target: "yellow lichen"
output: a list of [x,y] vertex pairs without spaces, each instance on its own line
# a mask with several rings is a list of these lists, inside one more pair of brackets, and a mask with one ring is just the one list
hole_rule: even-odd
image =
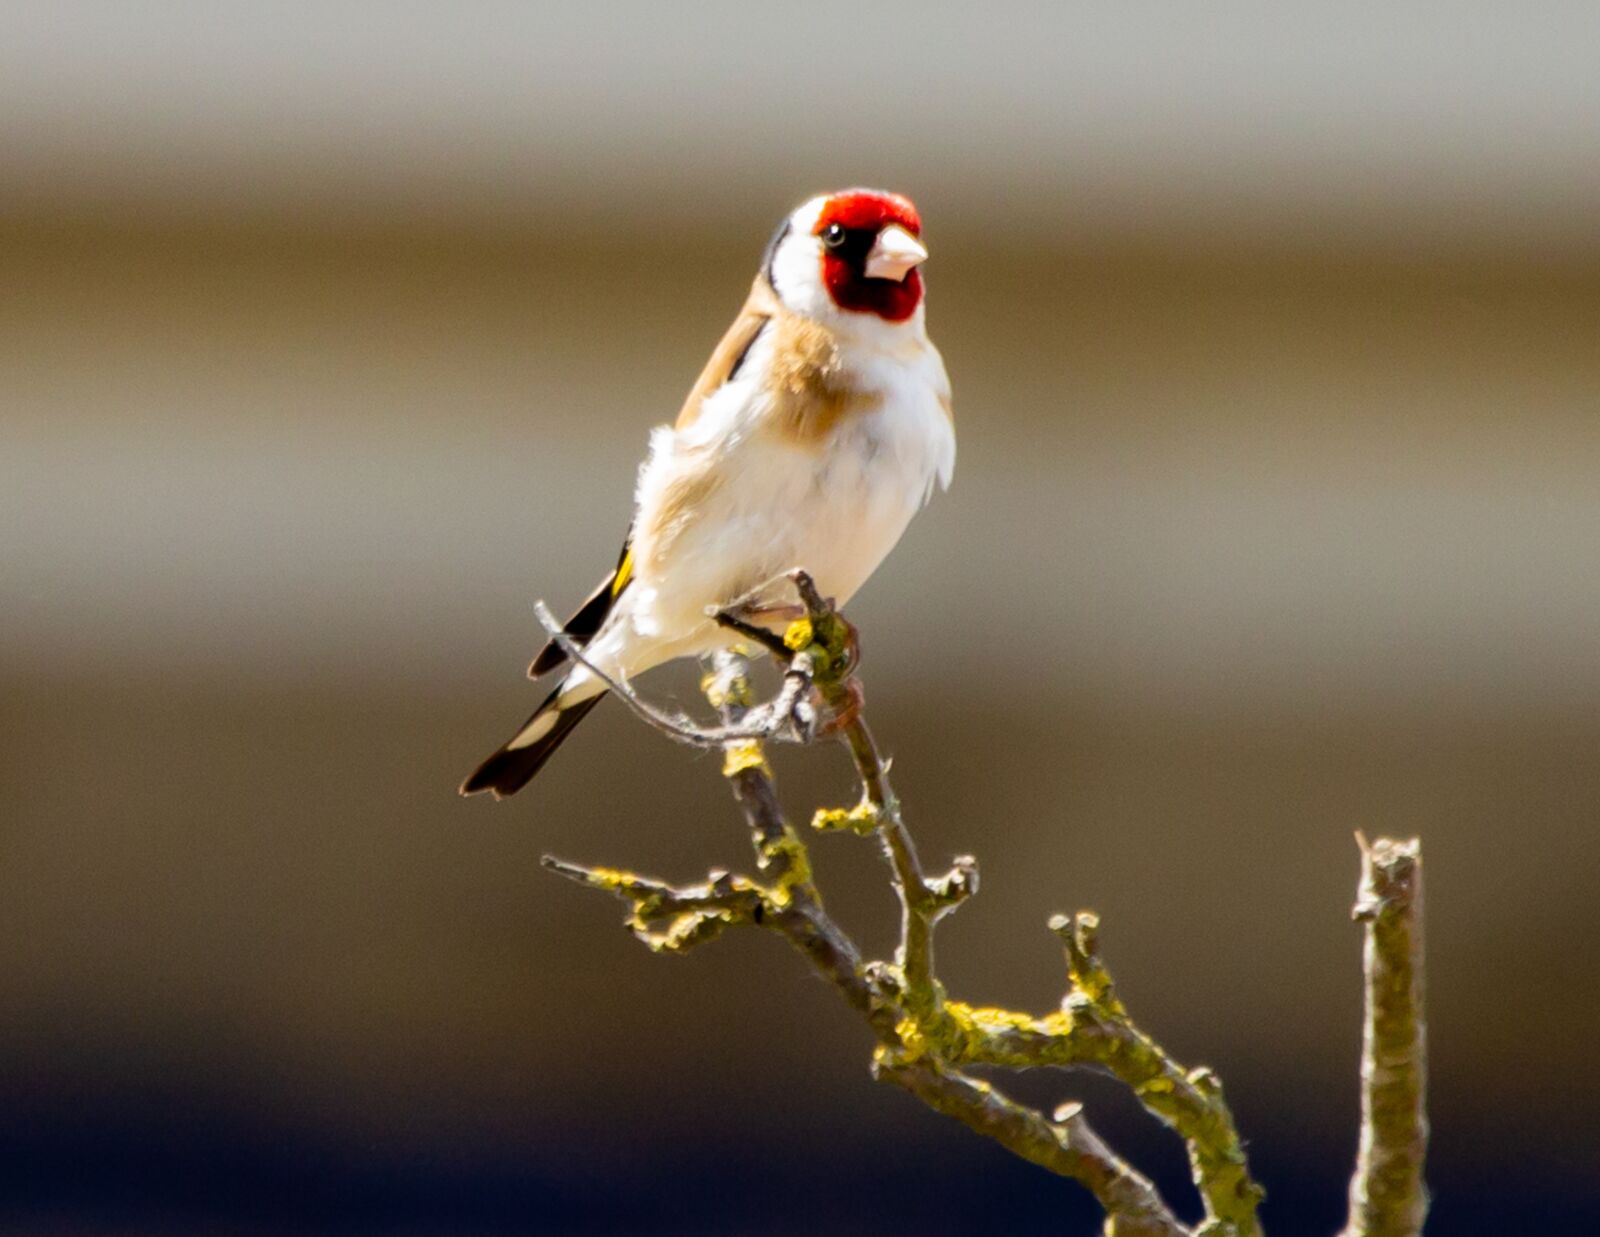
[[902,1018],[896,1023],[895,1030],[902,1050],[900,1056],[903,1061],[915,1061],[926,1053],[928,1046],[927,1040],[920,1026],[914,1018],[907,1016]]
[[848,627],[835,616],[829,615],[814,624],[810,618],[797,619],[786,627],[783,639],[786,648],[797,654],[804,652],[810,655],[812,675],[819,685],[825,688],[836,683],[844,664],[841,658],[848,645]]
[[961,1002],[950,1002],[947,1008],[953,1016],[965,1024],[986,1030],[1005,1027],[1020,1030],[1033,1030],[1035,1020],[1028,1014],[999,1007],[973,1007]]
[[750,707],[754,702],[754,695],[747,677],[742,674],[726,675],[713,671],[703,676],[700,682],[700,688],[710,704],[719,710],[729,706]]
[[948,1001],[941,1004],[941,1026],[932,1035],[944,1055],[957,1060],[983,1060],[994,1064],[1025,1065],[1034,1063],[1035,1051],[1023,1051],[1018,1041],[1065,1040],[1074,1030],[1072,1015],[1059,1011],[1042,1017],[998,1007],[975,1007],[961,1001]]
[[792,899],[794,889],[810,883],[812,875],[809,853],[803,842],[790,826],[785,825],[783,834],[776,838],[760,842],[758,850],[758,863],[762,869],[777,868],[777,878],[774,884],[765,890],[765,896],[778,907],[786,907]]
[[636,931],[654,952],[681,952],[714,936],[736,921],[735,916],[726,909],[686,911],[676,916],[664,930],[656,931],[640,930],[642,926],[636,923]]
[[811,821],[812,828],[821,831],[838,831],[847,830],[865,836],[875,832],[881,821],[881,816],[877,808],[870,800],[865,798],[853,808],[822,808],[817,810]]
[[771,773],[763,749],[759,742],[752,740],[730,745],[724,750],[723,777],[730,778],[747,769],[756,769],[766,773]]
[[597,867],[589,870],[585,878],[588,883],[596,887],[612,891],[617,891],[629,889],[637,885],[640,879],[635,873],[626,870],[603,867]]

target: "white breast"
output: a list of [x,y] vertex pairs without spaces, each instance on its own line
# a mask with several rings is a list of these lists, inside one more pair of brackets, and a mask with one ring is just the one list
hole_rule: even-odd
[[[683,478],[709,468],[717,481],[663,541],[662,555],[636,554],[636,581],[625,596],[628,623],[639,635],[663,644],[720,643],[720,633],[705,622],[706,607],[727,603],[795,567],[809,569],[824,592],[842,605],[859,589],[898,540],[937,482],[948,486],[956,453],[948,407],[949,389],[941,358],[918,327],[893,337],[894,348],[850,348],[852,385],[880,397],[872,410],[842,422],[821,445],[798,443],[772,430],[761,385],[754,377],[739,378],[708,397],[698,421],[681,433],[666,427],[656,430],[638,485],[638,528],[646,528]],[[764,372],[769,339],[758,340],[741,373],[757,376]],[[780,588],[783,603],[793,599]]]
[[805,520],[796,533],[796,564],[808,568],[824,590],[842,604],[855,594],[898,541],[912,517],[927,500],[936,481],[947,486],[954,466],[954,432],[941,398],[947,399],[942,366],[929,346],[930,367],[909,372],[902,366],[884,367],[880,386],[884,400],[876,410],[842,425],[814,469],[814,485],[796,500]]

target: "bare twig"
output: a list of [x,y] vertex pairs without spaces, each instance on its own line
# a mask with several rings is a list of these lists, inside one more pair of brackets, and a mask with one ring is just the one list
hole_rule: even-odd
[[[852,672],[859,656],[856,633],[820,594],[808,573],[798,570],[791,575],[807,612],[805,635],[822,646],[840,665],[838,671],[817,681],[822,697],[845,721],[840,733],[854,760],[863,791],[863,806],[869,811],[891,867],[902,910],[901,939],[897,960],[904,973],[907,999],[923,1013],[931,1012],[936,1002],[933,980],[932,931],[934,922],[948,909],[926,880],[915,845],[901,818],[899,802],[889,780],[888,763],[882,758],[863,716]],[[976,881],[975,859],[971,864]]]
[[609,673],[590,659],[582,646],[567,633],[543,601],[535,601],[535,615],[551,639],[569,658],[589,671],[643,721],[674,740],[696,747],[715,749],[733,741],[790,739],[799,742],[809,741],[814,720],[805,698],[811,687],[809,661],[792,659],[778,696],[737,725],[704,727],[682,713],[666,713],[642,699],[627,681]]
[[1429,1202],[1423,1172],[1429,1129],[1425,1110],[1426,1054],[1423,996],[1422,878],[1421,842],[1381,838],[1369,845],[1359,832],[1363,873],[1353,916],[1364,924],[1365,1017],[1362,1062],[1362,1120],[1358,1159],[1349,1192],[1349,1217],[1343,1237],[1413,1237],[1421,1232]]
[[929,1058],[905,1063],[877,1063],[876,1075],[905,1089],[933,1108],[996,1140],[1012,1152],[1059,1175],[1077,1179],[1091,1191],[1111,1219],[1105,1231],[1120,1237],[1187,1237],[1188,1231],[1164,1204],[1152,1183],[1114,1154],[1085,1121],[1077,1104],[1059,1110],[1055,1122],[1011,1099],[986,1082],[968,1076]]

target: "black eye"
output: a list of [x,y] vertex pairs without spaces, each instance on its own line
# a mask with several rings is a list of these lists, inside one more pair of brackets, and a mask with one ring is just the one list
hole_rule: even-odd
[[824,245],[831,249],[838,249],[846,241],[846,231],[839,223],[832,223],[826,227],[821,235]]

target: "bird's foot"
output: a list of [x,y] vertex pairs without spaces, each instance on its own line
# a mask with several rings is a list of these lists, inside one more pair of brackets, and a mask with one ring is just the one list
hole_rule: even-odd
[[783,643],[794,653],[814,648],[823,655],[817,669],[817,677],[828,682],[843,682],[852,676],[860,663],[860,643],[858,629],[838,612],[829,608],[792,621],[785,632]]
[[[767,650],[792,673],[798,670],[812,688],[794,699],[783,722],[801,743],[840,733],[858,722],[865,694],[853,675],[860,661],[859,631],[835,609],[834,599],[822,597],[809,574],[799,569],[788,574],[800,597],[802,604],[776,605],[763,603],[763,589],[708,612],[718,625]],[[781,638],[771,627],[782,624]],[[804,653],[804,669],[796,663]]]
[[864,691],[859,680],[851,678],[841,681],[830,696],[831,712],[813,731],[814,738],[824,738],[839,734],[853,726],[859,719],[864,707]]
[[711,617],[717,625],[737,634],[764,648],[776,658],[787,663],[792,654],[783,639],[770,630],[751,620],[757,613],[741,607],[711,610]]

